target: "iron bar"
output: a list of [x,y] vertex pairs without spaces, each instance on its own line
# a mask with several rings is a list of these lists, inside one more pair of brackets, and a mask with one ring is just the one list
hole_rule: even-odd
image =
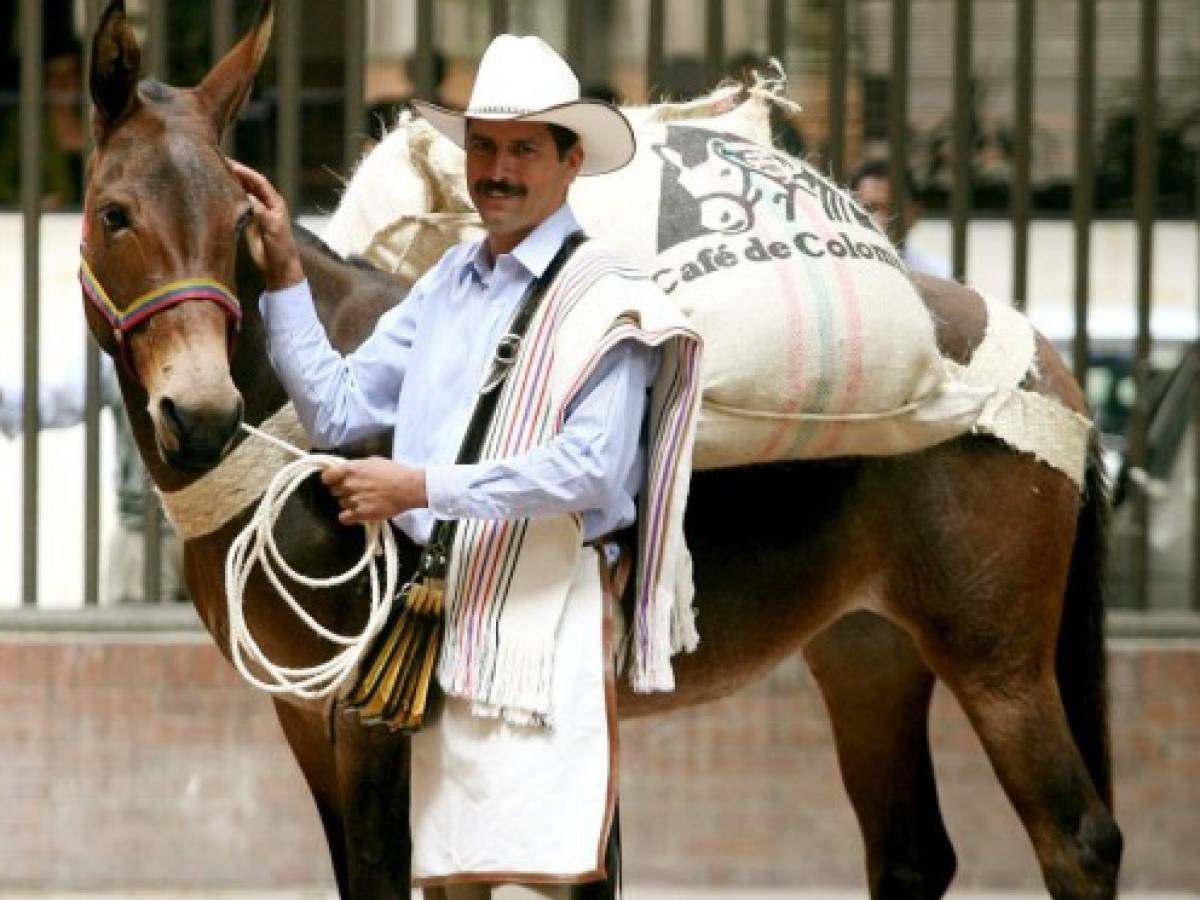
[[566,58],[585,84],[589,79],[584,57],[586,36],[585,3],[581,0],[566,0],[567,25],[566,30]]
[[100,384],[101,372],[99,348],[85,329],[84,341],[85,387],[84,427],[84,518],[83,541],[84,546],[83,601],[84,606],[96,606],[99,602],[99,557],[100,505],[99,500],[100,480],[99,476],[100,442],[99,412],[101,399]]
[[20,115],[20,187],[23,230],[23,281],[24,295],[22,499],[23,544],[22,549],[22,604],[36,607],[38,596],[38,501],[39,475],[38,460],[40,423],[39,406],[39,274],[42,180],[44,69],[41,48],[43,44],[41,0],[21,0],[21,45],[31,51],[21,53]]
[[828,168],[835,181],[844,182],[846,175],[846,86],[848,75],[848,42],[846,5],[842,2],[830,2],[829,7],[829,67],[828,102],[829,106],[828,123]]
[[159,603],[163,601],[161,564],[162,552],[162,535],[160,506],[154,484],[149,475],[143,472],[143,546],[142,595],[143,603]]
[[166,0],[150,0],[148,10],[147,33],[147,74],[169,84],[169,26]]
[[[83,577],[83,606],[99,606],[100,533],[100,406],[101,402],[100,381],[101,373],[99,348],[85,326],[83,340],[85,385],[84,412],[84,512],[83,537],[84,554]],[[99,10],[97,0],[83,0],[83,29],[85,35],[92,35],[97,22]],[[81,93],[81,122],[87,122],[90,114],[90,98],[84,89]],[[84,127],[84,160],[88,158],[94,148],[91,129]],[[90,72],[90,44],[85,44],[81,73]]]
[[1011,208],[1013,231],[1013,305],[1023,312],[1027,306],[1030,204],[1031,134],[1032,127],[1033,81],[1035,61],[1034,44],[1034,20],[1035,10],[1033,0],[1017,0],[1017,17],[1014,128],[1014,169],[1011,190]]
[[493,36],[508,32],[510,27],[510,7],[509,0],[490,0],[490,12],[489,16],[490,32]]
[[344,148],[343,153],[343,171],[349,176],[361,155],[366,122],[365,85],[366,57],[365,0],[345,0],[344,8],[343,123]]
[[301,18],[302,8],[300,0],[279,0],[277,11],[276,27],[278,31],[275,39],[277,72],[277,136],[276,160],[278,189],[292,209],[296,210],[300,201],[300,108]]
[[[1140,20],[1139,79],[1135,161],[1134,212],[1137,251],[1136,278],[1137,326],[1134,351],[1134,375],[1136,388],[1129,443],[1129,465],[1144,471],[1148,460],[1148,436],[1150,373],[1149,359],[1151,347],[1150,320],[1152,277],[1154,210],[1157,179],[1156,126],[1157,62],[1158,0],[1143,0]],[[1134,527],[1133,568],[1133,606],[1140,611],[1148,608],[1150,563],[1150,518],[1149,498],[1145,490],[1137,489],[1132,492]]]
[[[1191,607],[1193,611],[1200,612],[1200,490],[1195,490],[1193,496],[1192,523]],[[1200,485],[1200,380],[1193,385],[1192,423],[1193,449],[1193,476],[1195,484]],[[1197,245],[1200,246],[1200,155],[1196,161],[1196,170],[1194,184],[1194,200],[1196,211],[1196,229]],[[1197,261],[1197,322],[1200,323],[1200,257]],[[1191,352],[1196,355],[1200,367],[1200,342],[1193,345]]]
[[954,0],[954,58],[953,69],[955,76],[952,147],[952,170],[951,207],[952,231],[952,274],[955,279],[964,281],[966,274],[967,228],[970,211],[970,176],[973,111],[972,60],[972,0]]
[[414,52],[415,70],[413,74],[416,96],[425,99],[435,99],[436,91],[433,50],[434,50],[435,13],[433,0],[418,0],[416,7],[416,44]]
[[666,4],[665,0],[649,0],[649,16],[646,58],[646,93],[648,102],[652,102],[662,96],[665,70],[665,44]]
[[908,172],[908,97],[910,22],[910,0],[892,0],[891,80],[888,95],[888,138],[889,178],[892,216],[889,222],[889,235],[898,246],[902,241],[900,211],[904,210],[911,199]]
[[234,43],[235,24],[232,0],[210,0],[211,31],[210,50],[210,59],[214,65],[221,60]]
[[[153,483],[143,470],[143,493],[144,499],[143,522],[142,598],[144,603],[155,603],[161,601],[161,548],[162,536],[159,524],[159,507]],[[169,31],[166,0],[150,0],[147,28],[150,74],[165,82],[169,82]]]
[[710,88],[719,82],[725,76],[724,42],[725,31],[724,18],[724,0],[705,0],[705,69],[707,86]]
[[[768,30],[767,39],[769,56],[779,61],[786,71],[788,42],[787,0],[769,0],[768,9]],[[835,3],[830,6],[842,6],[842,3]]]
[[[234,13],[232,0],[210,0],[211,31],[210,48],[211,62],[215,65],[233,45],[235,28]],[[231,122],[221,139],[222,150],[228,155],[233,152],[233,135],[235,124]]]
[[1085,385],[1090,359],[1088,316],[1090,285],[1091,224],[1094,211],[1094,131],[1096,52],[1096,0],[1079,0],[1075,145],[1076,158],[1073,203],[1075,277],[1074,290],[1074,308],[1075,328],[1072,353],[1074,375],[1079,385]]

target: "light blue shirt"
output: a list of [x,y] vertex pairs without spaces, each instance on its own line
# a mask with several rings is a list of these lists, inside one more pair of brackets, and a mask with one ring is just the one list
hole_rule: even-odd
[[516,519],[567,513],[582,513],[584,541],[632,524],[635,518],[635,498],[645,471],[643,421],[648,389],[658,371],[659,351],[627,340],[610,349],[569,405],[562,431],[551,441],[521,456],[455,466],[454,462],[494,352],[529,284],[547,268],[566,236],[580,228],[569,207],[564,205],[511,251],[492,262],[484,240],[454,246],[413,287],[405,301],[382,315],[372,335],[347,357],[332,348],[317,317],[307,282],[263,295],[260,305],[268,336],[268,354],[314,444],[328,448],[391,428],[394,460],[425,469],[429,508],[404,512],[394,520],[416,543],[426,543],[436,518]]

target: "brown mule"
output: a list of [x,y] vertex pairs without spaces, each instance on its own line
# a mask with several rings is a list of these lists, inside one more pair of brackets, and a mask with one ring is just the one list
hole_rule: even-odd
[[[648,715],[727,695],[792,652],[803,650],[826,696],[845,784],[862,827],[871,894],[878,897],[941,897],[955,872],[955,856],[940,815],[926,735],[933,680],[942,679],[964,708],[1032,842],[1053,897],[1114,897],[1123,840],[1114,820],[1106,716],[1101,571],[1106,506],[1102,473],[1093,449],[1082,498],[1067,477],[984,437],[965,437],[922,452],[890,458],[773,465],[695,474],[686,525],[695,563],[701,649],[676,660],[678,689],[669,695],[618,694],[621,716]],[[95,37],[91,80],[97,148],[88,168],[85,258],[119,310],[163,284],[185,278],[235,285],[247,304],[232,352],[229,311],[201,294],[176,299],[115,338],[111,319],[89,302],[89,324],[103,348],[124,358],[122,389],[144,462],[161,490],[175,491],[191,483],[240,441],[238,422],[261,423],[287,399],[266,358],[263,330],[255,302],[262,283],[237,247],[247,203],[222,158],[217,141],[247,95],[270,36],[270,2],[250,32],[193,91],[138,80],[138,49],[120,2],[109,3]],[[407,745],[403,739],[303,705],[276,701],[277,715],[317,803],[343,898],[408,898]],[[301,257],[331,339],[343,352],[356,346],[406,289],[391,278],[338,258],[310,236],[301,235]],[[330,498],[312,482],[289,503],[280,522],[282,552],[321,573],[344,570],[360,551],[360,533],[337,526]],[[186,543],[186,577],[199,613],[224,653],[229,651],[222,568],[227,548],[249,514],[247,510],[219,530]],[[271,657],[286,664],[310,664],[327,657],[332,648],[294,626],[261,576],[248,584],[247,620]],[[964,362],[981,340],[985,315],[981,299],[957,284],[918,278],[946,355]],[[302,602],[325,626],[348,632],[364,622],[364,584],[322,593],[297,591]],[[1083,411],[1084,399],[1054,352],[1041,341],[1036,390]]]

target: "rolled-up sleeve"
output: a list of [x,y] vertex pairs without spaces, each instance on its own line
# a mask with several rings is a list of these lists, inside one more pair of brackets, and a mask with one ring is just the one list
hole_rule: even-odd
[[352,353],[344,356],[332,347],[317,314],[307,280],[283,290],[263,293],[259,305],[266,329],[268,356],[292,400],[302,423],[316,446],[331,447],[394,427],[399,393],[411,354],[421,293],[416,285],[406,299],[382,315],[371,336]]

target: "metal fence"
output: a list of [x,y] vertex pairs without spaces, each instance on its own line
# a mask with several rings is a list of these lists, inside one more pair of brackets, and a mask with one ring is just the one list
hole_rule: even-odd
[[[1140,611],[1153,608],[1150,541],[1153,477],[1149,477],[1154,389],[1151,368],[1152,265],[1158,165],[1160,0],[1128,0],[1138,11],[1137,96],[1132,222],[1136,233],[1136,331],[1131,348],[1135,391],[1126,457],[1134,478],[1128,479],[1129,589],[1122,602]],[[743,5],[715,0],[639,0],[645,19],[644,71],[648,97],[670,86],[666,50],[673,17],[686,14],[703,18],[703,73],[714,84],[727,69],[729,20],[757,9],[764,18],[765,52],[789,67],[789,40],[798,16],[818,23],[823,34],[827,114],[815,156],[838,180],[845,180],[849,167],[851,94],[862,96],[861,65],[855,67],[854,25],[867,3],[771,1]],[[1055,15],[1071,8],[1075,21],[1074,185],[1069,213],[1073,231],[1075,332],[1070,348],[1076,377],[1086,383],[1090,348],[1087,323],[1096,175],[1097,0],[1053,5]],[[39,220],[41,216],[44,108],[42,44],[43,0],[21,0],[18,13],[20,57],[20,209],[24,223],[24,383],[28,387],[39,383]],[[1010,0],[1014,13],[1012,34],[987,36],[1013,45],[1012,161],[1008,216],[1011,222],[1013,304],[1025,309],[1029,282],[1033,97],[1036,80],[1034,38],[1048,5],[1028,0]],[[965,276],[972,207],[973,45],[979,2],[947,0],[940,5],[952,19],[953,84],[949,152],[951,180],[947,213],[954,276]],[[301,105],[307,90],[302,78],[302,6],[299,0],[279,0],[274,39],[274,84],[269,100],[274,110],[274,179],[289,201],[301,198]],[[891,46],[886,104],[888,154],[895,208],[901,208],[910,185],[907,170],[910,149],[909,82],[914,50],[911,0],[894,0],[887,7]],[[342,79],[336,92],[342,108],[341,167],[348,172],[360,151],[365,111],[368,0],[344,0],[342,6]],[[85,416],[83,606],[95,606],[99,596],[99,357],[89,343]],[[37,403],[26,402],[23,415],[22,494],[22,605],[38,606],[38,453],[40,430]],[[434,95],[437,6],[433,0],[410,0],[400,6],[412,14],[415,51],[410,66],[416,95]],[[169,51],[168,0],[146,0],[148,74],[167,75]],[[257,4],[211,0],[208,13],[211,55],[216,59],[234,42],[236,13]],[[565,54],[572,62],[583,58],[590,38],[588,5],[581,0],[560,0],[565,22]],[[152,502],[145,515],[144,597],[160,597],[159,514]],[[1189,609],[1200,611],[1200,492],[1190,503]],[[479,0],[492,34],[512,28],[517,4],[506,0]],[[1200,388],[1192,387],[1185,416],[1194,434],[1200,432]],[[90,35],[101,4],[96,0],[83,0],[84,34]],[[1200,439],[1188,464],[1193,485],[1200,480]]]

